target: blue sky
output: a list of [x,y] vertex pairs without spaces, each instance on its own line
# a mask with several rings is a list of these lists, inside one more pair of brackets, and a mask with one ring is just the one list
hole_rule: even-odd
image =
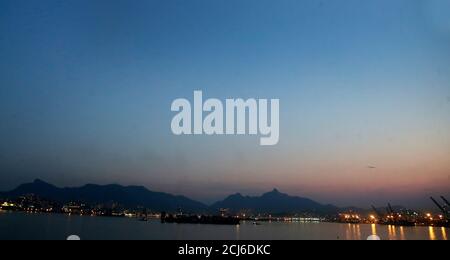
[[[400,203],[449,191],[450,183],[450,19],[450,3],[444,0],[371,0],[367,1],[295,0],[202,0],[127,1],[117,0],[37,1],[1,0],[0,5],[0,184],[0,189],[9,189],[20,183],[41,178],[62,186],[72,186],[90,182],[144,185],[152,189],[187,195],[205,201],[212,201],[232,193],[258,194],[276,187],[291,194],[313,197],[324,202],[342,205],[353,204],[382,203],[388,199]],[[225,98],[279,98],[281,105],[281,132],[279,145],[275,147],[258,147],[258,137],[238,137],[172,136],[170,102],[179,97],[192,99],[193,91],[199,89],[208,97]],[[368,170],[367,165],[375,165],[377,169]]]

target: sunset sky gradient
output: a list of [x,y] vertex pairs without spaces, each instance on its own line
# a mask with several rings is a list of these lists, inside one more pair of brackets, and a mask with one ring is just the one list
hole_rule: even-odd
[[[277,188],[284,192],[342,206],[362,206],[394,204],[429,206],[428,196],[450,195],[450,15],[450,1],[438,0],[301,0],[133,0],[43,0],[39,1],[1,0],[0,9],[0,190],[12,189],[18,184],[40,178],[61,186],[77,186],[85,183],[143,185],[153,190],[182,194],[208,203],[235,192],[254,195]],[[178,97],[192,99],[193,90],[202,90],[205,98],[280,98],[280,141],[277,146],[260,147],[257,136],[174,136],[171,131],[171,102]]]

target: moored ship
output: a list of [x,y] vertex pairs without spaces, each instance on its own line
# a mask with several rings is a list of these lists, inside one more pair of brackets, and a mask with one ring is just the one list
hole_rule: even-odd
[[223,225],[240,225],[240,219],[233,217],[216,216],[194,215],[174,215],[163,213],[161,215],[161,222],[164,223],[190,224],[200,224]]

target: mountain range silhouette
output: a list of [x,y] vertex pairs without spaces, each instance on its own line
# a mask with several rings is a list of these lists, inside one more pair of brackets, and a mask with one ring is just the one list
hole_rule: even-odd
[[255,213],[281,214],[292,213],[312,213],[329,214],[336,213],[339,209],[332,205],[324,205],[307,198],[291,196],[280,192],[276,189],[260,196],[244,196],[238,193],[230,196],[221,201],[217,202],[210,206],[183,196],[178,196],[167,193],[151,191],[144,187],[140,186],[123,186],[115,184],[107,185],[101,185],[89,184],[79,187],[72,187],[60,188],[38,179],[31,183],[22,184],[13,190],[6,192],[0,192],[0,198],[4,199],[17,197],[29,194],[33,194],[42,198],[55,201],[62,203],[66,203],[72,201],[80,201],[94,205],[114,202],[128,208],[143,207],[156,211],[176,211],[181,208],[184,212],[199,213],[216,212],[220,209],[228,209],[232,212],[238,212],[243,210]]

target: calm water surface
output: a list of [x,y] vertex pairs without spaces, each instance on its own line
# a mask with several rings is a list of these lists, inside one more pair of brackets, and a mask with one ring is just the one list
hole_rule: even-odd
[[141,222],[135,219],[123,218],[109,218],[99,217],[35,214],[0,212],[0,239],[24,239],[39,240],[43,239],[60,240],[74,234],[85,240],[118,240],[122,239],[141,240],[151,240],[155,239],[166,240],[267,240],[302,240],[307,239],[317,240],[321,239],[336,240],[364,240],[370,235],[375,234],[386,240],[448,240],[450,230],[443,228],[421,227],[401,227],[370,225],[360,225],[325,223],[263,223],[259,227],[248,223],[243,223],[239,226],[190,225],[162,224],[158,221]]

